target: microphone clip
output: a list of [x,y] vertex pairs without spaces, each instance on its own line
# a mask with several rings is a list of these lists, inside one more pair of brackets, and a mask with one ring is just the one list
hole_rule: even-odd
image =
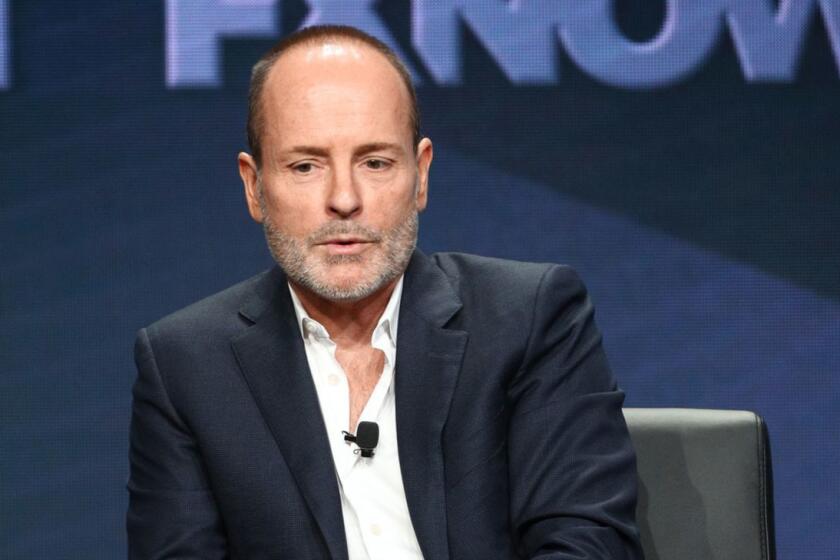
[[353,452],[360,454],[364,458],[372,458],[375,453],[374,451],[378,443],[379,435],[379,426],[374,422],[363,421],[358,424],[356,436],[346,431],[341,431],[344,435],[344,440],[356,444],[358,448]]

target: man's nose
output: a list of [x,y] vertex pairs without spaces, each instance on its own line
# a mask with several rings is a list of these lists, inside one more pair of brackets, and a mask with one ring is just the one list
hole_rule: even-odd
[[333,170],[327,201],[328,211],[332,214],[342,218],[348,218],[352,217],[360,212],[362,208],[362,203],[361,194],[359,188],[353,175],[351,166],[335,166]]

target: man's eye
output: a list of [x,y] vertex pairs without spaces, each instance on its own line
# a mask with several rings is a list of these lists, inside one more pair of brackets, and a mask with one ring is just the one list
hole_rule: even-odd
[[382,170],[387,168],[388,164],[385,160],[379,159],[368,159],[365,163],[368,169],[375,170]]
[[304,174],[308,174],[313,170],[313,166],[311,163],[303,162],[304,163],[299,163],[292,166],[292,169],[296,172]]

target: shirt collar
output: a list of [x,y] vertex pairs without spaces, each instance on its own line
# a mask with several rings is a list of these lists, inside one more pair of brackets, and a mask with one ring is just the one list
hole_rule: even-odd
[[[375,328],[372,335],[372,342],[376,339],[378,334],[383,331],[390,340],[391,344],[396,347],[398,321],[400,304],[403,288],[404,275],[401,275]],[[304,340],[311,334],[318,338],[329,339],[329,334],[323,326],[309,316],[291,285],[287,282],[301,335]]]

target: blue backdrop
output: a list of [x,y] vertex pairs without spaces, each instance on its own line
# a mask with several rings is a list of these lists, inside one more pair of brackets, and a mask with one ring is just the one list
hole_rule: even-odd
[[840,424],[838,364],[840,360],[840,0],[518,0],[387,0],[296,0],[50,1],[0,0],[0,541],[0,558],[116,558],[124,556],[128,426],[134,332],[159,317],[270,266],[261,231],[247,216],[234,159],[243,147],[248,68],[276,38],[308,23],[341,22],[359,25],[400,48],[418,80],[424,132],[435,141],[429,208],[420,220],[423,250],[459,250],[511,258],[571,263],[591,288],[611,361],[632,406],[677,406],[751,409],[765,416],[771,430],[775,474],[779,558],[833,560],[840,550]]

